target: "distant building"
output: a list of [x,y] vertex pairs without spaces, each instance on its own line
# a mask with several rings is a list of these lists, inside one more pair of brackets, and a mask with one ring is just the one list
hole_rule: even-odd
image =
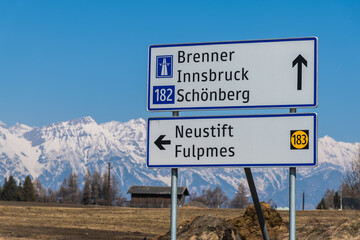
[[[131,186],[127,193],[131,195],[130,207],[147,208],[166,208],[171,207],[171,187],[149,186]],[[177,187],[177,193],[178,205],[183,205],[185,202],[185,197],[189,195],[189,190],[185,187]]]
[[349,198],[342,198],[342,209],[347,210],[347,209],[352,210],[360,210],[360,201],[359,199]]

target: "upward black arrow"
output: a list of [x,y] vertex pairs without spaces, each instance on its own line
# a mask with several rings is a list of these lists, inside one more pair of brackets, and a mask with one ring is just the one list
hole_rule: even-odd
[[297,83],[297,90],[302,90],[302,64],[304,64],[307,68],[307,63],[306,58],[305,60],[301,54],[299,54],[292,63],[293,67],[297,64],[298,66]]
[[170,145],[171,143],[171,141],[169,140],[163,140],[165,136],[166,135],[160,135],[155,142],[154,142],[157,147],[161,150],[165,150],[164,146],[162,145]]

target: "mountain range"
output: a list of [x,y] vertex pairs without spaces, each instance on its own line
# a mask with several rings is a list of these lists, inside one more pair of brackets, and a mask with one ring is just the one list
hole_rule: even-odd
[[[43,186],[54,190],[58,188],[66,177],[73,171],[79,175],[81,184],[88,168],[92,173],[96,169],[103,173],[107,170],[109,160],[112,166],[111,173],[115,175],[121,187],[123,196],[130,197],[125,194],[131,185],[152,185],[161,186],[170,185],[170,169],[146,168],[146,121],[140,118],[124,122],[111,121],[106,123],[98,124],[90,116],[68,121],[55,123],[42,127],[32,127],[18,123],[10,127],[0,121],[0,181],[1,185],[6,177],[13,176],[19,181],[23,181],[27,175],[39,179]],[[341,183],[343,175],[351,167],[351,163],[358,155],[360,144],[339,142],[328,136],[318,139],[318,166],[314,168],[297,168],[297,209],[301,208],[303,191],[305,195],[305,209],[313,209],[321,199],[327,188],[337,190]],[[219,186],[227,195],[231,199],[234,195],[239,184],[243,183],[247,186],[245,174],[243,168],[184,168],[179,170],[179,185],[188,187],[190,192],[200,194],[204,188]],[[271,199],[279,206],[284,207],[288,206],[289,168],[253,168],[252,170],[260,201],[267,201]]]

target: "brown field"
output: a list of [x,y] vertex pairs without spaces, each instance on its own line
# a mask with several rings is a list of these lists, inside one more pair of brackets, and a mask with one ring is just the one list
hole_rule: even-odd
[[[147,209],[131,208],[109,207],[87,207],[76,205],[68,205],[10,202],[0,202],[0,238],[3,239],[145,239],[143,238],[151,239],[157,235],[162,234],[169,231],[170,221],[170,209]],[[297,230],[297,239],[360,239],[360,213],[356,211],[337,211],[298,211],[296,224]],[[225,209],[211,209],[183,207],[178,209],[178,225],[194,217],[202,215],[208,215],[220,217],[226,219],[231,219],[242,215],[245,210]],[[279,211],[284,220],[288,224],[288,211]],[[278,235],[278,239],[288,239],[288,233]]]

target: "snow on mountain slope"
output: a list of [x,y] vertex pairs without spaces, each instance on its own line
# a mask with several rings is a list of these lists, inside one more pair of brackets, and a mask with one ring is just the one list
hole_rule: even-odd
[[135,120],[130,120],[129,122],[123,123],[114,121],[102,124],[100,125],[111,133],[112,133],[114,138],[118,140],[121,144],[125,146],[131,151],[135,153],[133,156],[135,162],[139,164],[145,164],[144,156],[146,149],[146,123],[144,119],[139,118]]
[[351,165],[351,161],[346,161],[354,158],[354,154],[360,149],[357,149],[355,145],[351,143],[337,142],[329,136],[324,136],[326,137],[320,138],[318,143],[320,148],[319,154],[318,158],[322,160],[320,163],[325,163],[325,162],[334,164],[335,165],[342,168],[342,170],[348,169]]
[[[81,181],[87,169],[103,172],[107,171],[107,164],[110,160],[112,167],[112,172],[117,177],[124,195],[131,185],[170,185],[170,169],[150,169],[146,167],[146,121],[140,118],[124,122],[114,121],[98,125],[90,116],[69,121],[56,123],[40,128],[34,128],[21,124],[17,124],[9,128],[5,124],[0,122],[0,173],[0,181],[11,175],[22,181],[29,173],[33,178],[38,177],[45,187],[58,188],[64,179],[73,171],[79,174]],[[342,175],[350,166],[352,161],[357,155],[359,144],[338,142],[329,137],[319,138],[319,165],[315,168],[297,168],[297,194],[301,197],[303,190],[306,194],[306,208],[314,208],[328,187],[337,189],[341,182]],[[202,189],[210,187],[220,186],[230,198],[234,196],[239,183],[246,183],[245,175],[242,168],[191,168],[179,170],[179,185],[186,185],[191,192],[197,192],[201,194]],[[271,198],[280,206],[288,206],[288,179],[289,173],[287,168],[252,168],[253,173],[260,199],[266,201]]]
[[0,124],[0,172],[2,176],[8,176],[14,172],[18,175],[25,176],[29,174],[36,177],[39,173],[39,168],[38,159],[41,152],[38,148],[31,146],[31,143],[24,138],[23,135],[24,130],[27,131],[32,129],[24,125],[16,125],[12,128],[8,128],[5,124]]
[[25,133],[31,131],[33,128],[23,124],[17,123],[15,125],[9,128],[10,133],[16,135],[21,136]]

